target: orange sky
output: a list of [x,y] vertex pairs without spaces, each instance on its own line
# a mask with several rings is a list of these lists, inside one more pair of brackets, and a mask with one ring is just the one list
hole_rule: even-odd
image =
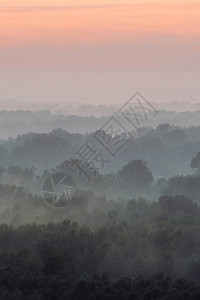
[[0,0],[0,99],[7,98],[28,100],[51,101],[57,100],[80,101],[113,102],[123,100],[138,89],[148,97],[158,101],[167,100],[199,100],[200,88],[199,82],[200,74],[200,0],[40,0]]
[[[44,0],[37,3],[37,1],[27,1],[11,1],[9,5],[2,4],[6,1],[0,1],[0,46],[5,47],[14,46],[18,47],[41,46],[47,45],[52,46],[74,45],[88,43],[94,46],[100,44],[117,42],[118,43],[131,42],[135,40],[149,36],[171,35],[185,38],[200,37],[200,2],[185,1],[180,3],[175,1],[172,4],[171,1],[155,1],[144,4],[137,4],[137,1],[126,1],[126,4],[119,1],[103,1],[99,2],[94,0],[90,6],[90,1],[82,1],[80,6],[77,1],[75,6],[72,1],[57,1]],[[89,3],[87,6],[82,3]]]
[[[125,60],[123,65],[123,56],[127,56],[130,61],[132,55],[142,62],[135,68],[149,68],[165,67],[166,62],[171,59],[172,63],[176,65],[176,59],[182,57],[180,64],[185,60],[185,68],[196,67],[193,60],[199,58],[200,42],[200,1],[174,1],[170,0],[156,1],[146,1],[129,0],[125,2],[121,0],[99,1],[82,0],[77,1],[51,0],[18,0],[10,1],[0,0],[0,68],[14,68],[28,69],[40,67],[47,69],[58,69],[62,68],[79,69],[90,68],[94,69],[103,68],[102,62],[105,61],[105,69],[110,61],[109,69],[126,69],[130,64]],[[157,58],[159,62],[158,66],[154,65]]]

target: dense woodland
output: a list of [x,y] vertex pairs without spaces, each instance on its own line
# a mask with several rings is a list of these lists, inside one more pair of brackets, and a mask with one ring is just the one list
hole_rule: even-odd
[[[23,190],[15,187],[1,186],[1,197],[9,206],[4,213],[5,222],[0,226],[0,271],[1,299],[199,299],[200,293],[200,260],[199,256],[200,238],[200,207],[190,199],[180,196],[163,196],[157,201],[151,203],[144,199],[124,201],[120,199],[113,201],[108,201],[104,198],[96,198],[91,193],[80,196],[75,199],[71,207],[53,210],[43,203],[41,199],[25,195]],[[31,210],[31,216],[29,221],[32,225],[16,225],[27,220]],[[6,225],[7,221],[11,222],[12,226]],[[34,216],[35,222],[30,221]]]
[[[141,299],[168,299],[200,299],[200,183],[200,127],[178,127],[163,123],[156,128],[143,128],[135,139],[129,141],[104,170],[98,170],[90,182],[86,181],[69,159],[86,140],[93,137],[93,133],[85,135],[69,133],[59,128],[46,134],[30,133],[6,140],[1,140],[0,153],[0,299],[30,299],[53,299]],[[52,173],[65,172],[70,174],[79,187],[71,205],[55,208],[47,204],[40,194],[43,181]]]
[[[121,121],[122,119],[118,112],[118,109],[125,103],[121,103],[116,110],[116,107],[96,106],[80,106],[78,110],[77,110],[72,107],[65,108],[53,107],[54,114],[51,110],[46,109],[37,111],[25,110],[3,110],[0,111],[0,138],[7,139],[10,137],[15,137],[20,134],[25,134],[28,132],[47,133],[57,128],[62,128],[67,131],[73,133],[79,133],[83,134],[90,133],[98,129],[109,119],[111,114],[113,114]],[[145,126],[151,126],[155,128],[160,124],[168,123],[175,126],[188,127],[199,126],[200,110],[198,102],[193,108],[193,111],[190,111],[190,102],[185,106],[183,102],[182,106],[178,103],[166,103],[166,109],[159,109],[156,103],[153,105],[159,110],[159,114],[154,118],[148,118],[148,121]],[[175,110],[184,110],[184,106],[186,110],[178,112]],[[39,103],[34,103],[37,108]],[[14,107],[13,103],[11,103],[10,107]],[[0,107],[4,107],[3,103]],[[22,108],[22,105],[18,106]]]
[[158,125],[155,129],[150,127],[146,128],[141,128],[139,133],[131,140],[127,135],[128,143],[121,150],[114,159],[105,150],[94,138],[94,132],[89,134],[70,133],[62,129],[56,129],[48,133],[30,133],[19,135],[15,138],[0,141],[0,163],[1,167],[7,168],[11,166],[30,167],[34,166],[37,170],[38,175],[42,173],[44,169],[49,169],[54,168],[74,155],[77,150],[87,140],[91,141],[93,147],[98,149],[105,157],[109,161],[100,172],[103,173],[118,172],[121,167],[131,161],[140,159],[146,161],[152,172],[153,176],[158,177],[163,177],[167,178],[178,175],[185,175],[192,174],[190,166],[191,159],[196,153],[200,151],[200,127],[181,127],[170,125],[166,123]]

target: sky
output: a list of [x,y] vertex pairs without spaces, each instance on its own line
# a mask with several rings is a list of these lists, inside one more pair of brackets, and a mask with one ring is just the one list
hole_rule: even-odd
[[105,103],[112,103],[122,101],[138,90],[144,93],[146,97],[153,97],[152,101],[170,101],[179,100],[200,101],[200,2],[195,0],[159,0],[100,0],[39,0],[0,0],[0,99],[11,99],[47,102],[56,101]]

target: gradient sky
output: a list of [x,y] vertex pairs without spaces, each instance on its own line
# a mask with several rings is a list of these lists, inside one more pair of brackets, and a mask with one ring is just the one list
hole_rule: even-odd
[[[73,101],[91,100],[101,102],[100,97],[108,97],[113,100],[118,95],[117,102],[123,95],[129,97],[131,92],[139,89],[149,93],[157,98],[167,100],[161,93],[168,91],[169,100],[184,99],[200,100],[199,94],[200,64],[200,1],[186,0],[188,1],[170,0],[157,1],[149,0],[114,0],[92,0],[76,0],[56,0],[0,0],[0,98],[13,98],[34,101],[37,97],[37,101],[66,101],[69,97]],[[106,90],[102,95],[102,88]],[[156,88],[159,93],[156,97]]]

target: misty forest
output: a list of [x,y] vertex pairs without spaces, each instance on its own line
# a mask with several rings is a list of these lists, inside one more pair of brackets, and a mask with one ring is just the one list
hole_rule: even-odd
[[14,0],[0,0],[0,300],[200,300],[200,81],[200,0]]
[[[158,116],[151,120],[131,137],[125,132],[118,134],[117,138],[123,137],[124,146],[114,155],[105,151],[104,145],[94,138],[100,133],[107,141],[114,138],[100,127],[109,120],[109,116],[94,117],[66,116],[45,111],[1,111],[0,170],[0,299],[5,300],[19,299],[36,300],[87,299],[91,300],[114,299],[124,300],[133,299],[148,300],[152,299],[179,300],[200,299],[200,140],[199,111],[178,113],[163,110],[158,112]],[[76,192],[69,195],[64,193],[68,186]],[[83,154],[90,150],[92,154],[86,158]],[[94,157],[93,165],[88,162],[93,153]],[[188,120],[188,126],[183,125],[184,118]],[[61,183],[61,192],[57,187]],[[82,149],[90,144],[90,148]],[[66,129],[71,126],[74,130]]]

